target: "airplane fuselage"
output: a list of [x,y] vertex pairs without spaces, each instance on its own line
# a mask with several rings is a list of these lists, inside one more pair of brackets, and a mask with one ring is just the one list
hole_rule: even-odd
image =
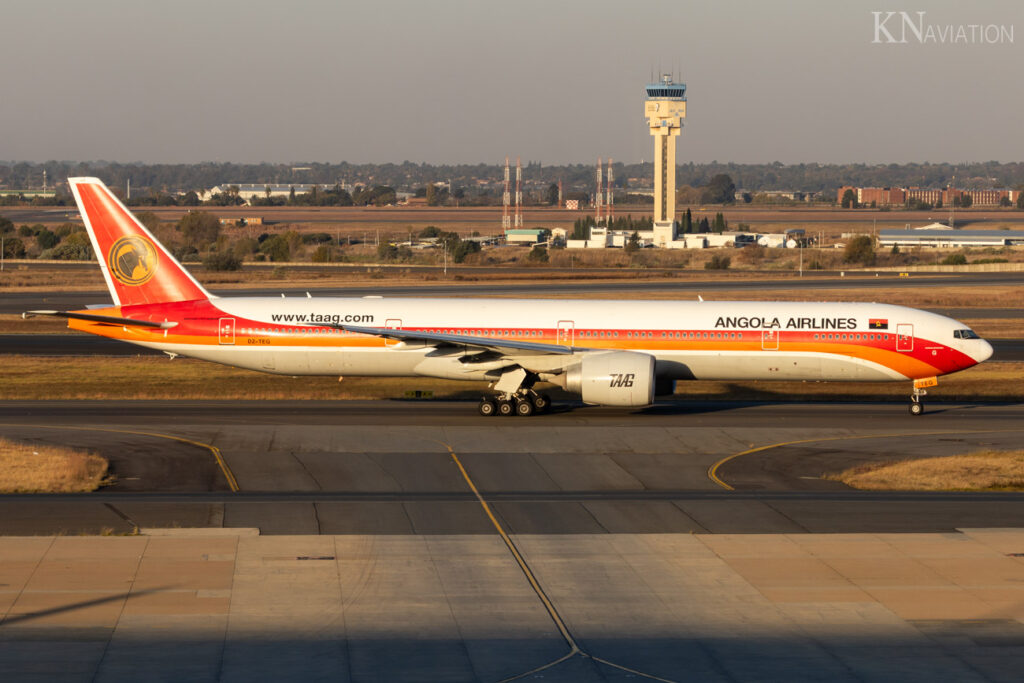
[[339,324],[563,345],[583,353],[596,350],[635,351],[654,356],[658,379],[738,380],[747,379],[887,381],[934,377],[969,368],[991,355],[991,347],[981,339],[960,337],[957,332],[967,327],[948,317],[895,305],[851,303],[664,301],[366,298],[228,298],[104,309],[117,315],[156,322],[172,320],[179,324],[168,330],[133,328],[71,320],[74,328],[173,353],[255,370],[291,375],[427,376],[455,379],[487,379],[487,363],[464,363],[466,355],[479,355],[479,348],[450,349],[440,354],[435,344],[394,340],[344,331]]

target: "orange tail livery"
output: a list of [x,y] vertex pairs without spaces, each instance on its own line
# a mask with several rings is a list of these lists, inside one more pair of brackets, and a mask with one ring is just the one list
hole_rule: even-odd
[[86,177],[68,179],[115,305],[124,306],[198,300],[212,298],[205,290],[128,210],[99,179]]

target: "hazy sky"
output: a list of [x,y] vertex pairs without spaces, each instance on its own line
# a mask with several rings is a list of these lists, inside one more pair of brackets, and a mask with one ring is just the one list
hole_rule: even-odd
[[[0,160],[111,160],[127,162],[270,161],[497,163],[507,155],[549,164],[592,163],[599,156],[629,162],[650,159],[652,145],[642,117],[643,88],[653,70],[676,71],[688,85],[688,118],[678,146],[679,161],[800,162],[1021,161],[1024,157],[1024,90],[1019,69],[1024,62],[1024,3],[885,0],[830,2],[717,2],[586,0],[312,2],[299,0],[54,1],[4,0],[0,8]],[[961,44],[937,43],[873,44],[877,11],[927,12],[923,23],[939,27],[975,24],[1013,26],[1014,42]],[[899,40],[899,17],[884,25]]]

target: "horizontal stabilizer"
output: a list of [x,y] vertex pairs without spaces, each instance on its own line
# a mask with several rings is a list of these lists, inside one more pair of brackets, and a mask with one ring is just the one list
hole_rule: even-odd
[[29,318],[39,316],[49,316],[108,324],[163,329],[169,329],[177,326],[179,322],[156,322],[118,317],[72,312],[66,312],[51,310],[36,310],[23,313],[23,318]]

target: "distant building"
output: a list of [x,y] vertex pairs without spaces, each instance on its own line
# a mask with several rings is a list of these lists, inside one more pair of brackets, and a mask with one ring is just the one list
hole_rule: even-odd
[[[229,193],[233,188],[238,187],[238,196],[247,203],[251,203],[252,199],[259,198],[289,197],[293,189],[296,195],[310,193],[315,186],[320,190],[326,190],[335,187],[330,184],[265,184],[223,183],[199,193],[200,201],[207,201],[216,195]],[[351,191],[351,186],[342,185],[342,188]]]
[[625,247],[635,232],[641,247],[652,247],[672,249],[694,249],[722,247],[739,247],[755,243],[759,236],[752,233],[729,232],[720,234],[716,233],[699,233],[677,234],[673,231],[672,235],[659,233],[658,228],[632,231],[626,230],[610,230],[605,226],[591,227],[589,239],[566,239],[566,247],[571,249],[580,248],[596,249]]
[[867,188],[848,186],[842,186],[837,193],[837,203],[841,204],[847,191],[852,191],[858,204],[864,206],[893,206],[906,204],[908,198],[906,189],[900,188]]
[[795,201],[804,201],[806,198],[806,193],[801,191],[781,190],[765,190],[755,193],[767,196],[770,199],[783,199]]
[[11,196],[20,197],[24,199],[39,198],[56,198],[56,191],[52,190],[30,189],[4,189],[0,191],[0,196]]
[[692,235],[687,236],[689,237],[703,238],[704,248],[740,247],[750,244],[756,243],[758,235],[750,233],[734,232],[724,232],[722,233],[712,233]]
[[943,200],[943,195],[944,191],[940,189],[926,188],[909,188],[907,191],[907,200],[916,200],[922,202],[926,202],[934,206]]
[[533,229],[516,228],[505,231],[506,242],[510,244],[535,244],[547,241],[549,235],[549,231],[543,228]]
[[879,232],[879,247],[895,246],[948,248],[971,247],[987,247],[1024,246],[1024,231],[994,230],[970,230],[938,229],[928,226],[924,229],[909,230],[893,229],[884,229]]
[[1018,191],[1006,189],[965,190],[954,188],[939,189],[931,188],[909,188],[887,187],[882,188],[843,186],[837,190],[837,203],[841,204],[847,191],[852,191],[858,204],[862,206],[901,206],[912,200],[926,202],[935,206],[941,201],[944,206],[950,206],[965,195],[970,197],[972,206],[999,206],[1005,197],[1010,203],[1014,203],[1019,195]]
[[263,225],[264,220],[262,216],[245,216],[247,217],[230,218],[232,217],[223,218],[225,217],[219,218],[219,223],[223,226],[231,226],[242,225],[246,226]]

